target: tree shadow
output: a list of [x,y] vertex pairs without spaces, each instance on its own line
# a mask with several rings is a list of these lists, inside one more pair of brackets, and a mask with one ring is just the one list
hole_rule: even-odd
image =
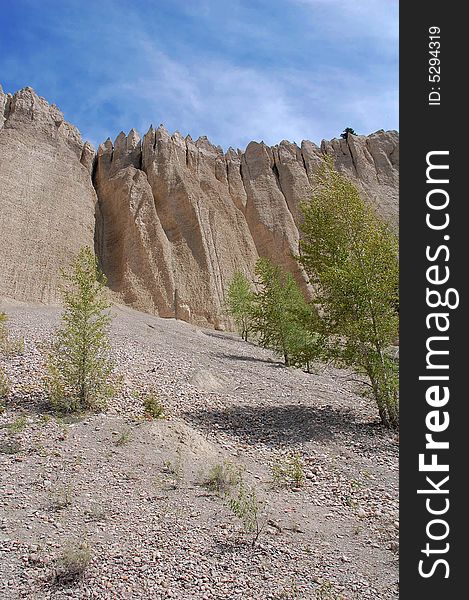
[[32,415],[53,414],[53,410],[49,401],[44,392],[36,390],[26,393],[13,393],[8,399],[6,405],[14,409],[18,410],[18,409]]
[[265,445],[273,448],[313,441],[320,442],[341,438],[349,433],[357,443],[373,441],[374,446],[380,439],[384,441],[390,439],[387,430],[378,422],[364,422],[359,420],[357,415],[350,409],[343,409],[326,406],[315,407],[289,404],[282,406],[251,406],[239,405],[223,409],[202,409],[183,412],[184,417],[207,432],[215,430],[223,431],[250,445]]
[[258,358],[253,356],[232,354],[223,352],[219,352],[217,353],[212,353],[212,355],[218,358],[230,360],[235,361],[245,362],[264,363],[277,368],[280,367],[285,367],[285,364],[283,362],[273,359],[265,358]]
[[203,330],[203,334],[214,338],[227,340],[233,342],[233,341],[238,342],[236,341],[242,342],[241,338],[236,336],[236,334],[232,333],[226,333],[216,330]]

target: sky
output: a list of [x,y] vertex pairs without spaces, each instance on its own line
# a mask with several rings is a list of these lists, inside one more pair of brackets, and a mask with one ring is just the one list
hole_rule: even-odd
[[196,138],[204,134],[217,145],[244,149],[250,140],[263,141],[273,146],[284,138],[299,143],[305,138],[315,142],[339,136],[345,127],[353,127],[357,133],[367,134],[380,129],[398,129],[398,0],[0,0],[0,85],[10,94],[28,85],[60,109],[94,146],[134,127],[142,134],[161,123],[169,130]]

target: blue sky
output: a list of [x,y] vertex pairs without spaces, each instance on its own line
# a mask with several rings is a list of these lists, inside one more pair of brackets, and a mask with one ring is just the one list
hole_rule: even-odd
[[168,129],[196,137],[206,134],[216,145],[244,148],[251,139],[274,144],[285,138],[297,142],[337,137],[347,125],[364,134],[380,129],[398,129],[398,0],[152,0],[15,0],[2,7],[0,22],[0,83],[8,93],[29,85],[64,112],[66,118],[79,128],[84,138],[96,145],[134,127],[142,133],[163,122]]

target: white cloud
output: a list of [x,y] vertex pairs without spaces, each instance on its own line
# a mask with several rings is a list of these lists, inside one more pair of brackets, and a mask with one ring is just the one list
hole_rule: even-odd
[[[256,69],[239,67],[225,61],[215,60],[198,65],[183,63],[170,58],[158,49],[146,47],[147,64],[145,73],[140,73],[129,81],[125,80],[102,86],[90,102],[95,109],[111,97],[118,104],[120,114],[119,129],[134,126],[144,133],[152,122],[155,127],[162,121],[170,130],[179,130],[183,135],[190,134],[195,138],[206,134],[212,142],[222,145],[226,150],[229,145],[243,147],[251,140],[263,140],[269,144],[275,144],[284,138],[298,143],[305,138],[319,143],[321,138],[338,136],[345,126],[352,126],[361,133],[368,133],[396,122],[397,104],[397,92],[385,90],[345,71],[337,70],[317,71],[315,75],[305,78],[304,73],[288,70],[266,73]],[[118,130],[105,135],[117,136]],[[89,103],[84,109],[88,112],[91,107]]]
[[213,59],[204,63],[176,61],[147,39],[140,41],[140,50],[145,56],[145,69],[130,80],[117,82],[112,89],[105,85],[93,101],[98,103],[107,96],[126,98],[134,111],[138,108],[142,116],[139,126],[144,129],[152,122],[156,126],[161,119],[167,127],[180,130],[183,135],[189,133],[194,137],[206,134],[213,142],[222,144],[225,148],[229,145],[244,145],[252,139],[262,139],[271,144],[288,137],[301,141],[307,129],[311,129],[311,122],[294,107],[281,77],[264,74],[260,70],[237,66],[227,61]]
[[[253,138],[273,145],[283,139],[299,142],[305,138],[316,142],[339,134],[346,125],[361,133],[397,126],[397,69],[395,65],[397,50],[397,2],[393,0],[289,0],[290,8],[298,13],[284,38],[270,39],[270,34],[282,32],[276,16],[272,31],[261,22],[262,12],[250,13],[250,4],[233,0],[230,14],[222,19],[212,0],[203,0],[203,14],[193,13],[198,26],[207,25],[220,32],[205,45],[199,38],[194,43],[187,33],[174,29],[174,43],[152,34],[151,20],[147,24],[143,11],[124,3],[103,0],[92,13],[53,14],[47,22],[51,32],[61,40],[61,50],[47,44],[35,48],[26,61],[17,59],[11,65],[2,58],[3,73],[11,72],[11,79],[20,74],[25,84],[33,85],[52,102],[57,102],[71,120],[96,144],[134,126],[143,134],[151,123],[156,126],[162,121],[170,129],[194,136],[206,135],[215,143],[243,147]],[[220,35],[227,33],[231,43],[221,50],[219,46]],[[262,45],[254,45],[261,37]]]
[[338,68],[319,68],[308,74],[301,70],[283,69],[267,72],[257,68],[240,67],[226,60],[214,59],[204,62],[175,60],[163,52],[155,43],[145,39],[140,42],[146,58],[145,72],[130,81],[120,85],[118,93],[132,99],[132,105],[140,108],[142,119],[137,125],[144,129],[152,122],[156,126],[162,120],[169,129],[178,129],[184,135],[189,133],[194,137],[206,135],[215,143],[221,144],[225,149],[230,145],[243,147],[253,138],[273,145],[283,139],[299,142],[304,138],[319,142],[321,138],[337,136],[345,126],[351,125],[358,131],[364,133],[391,126],[397,121],[397,92],[387,86],[386,81],[378,82],[372,77]]

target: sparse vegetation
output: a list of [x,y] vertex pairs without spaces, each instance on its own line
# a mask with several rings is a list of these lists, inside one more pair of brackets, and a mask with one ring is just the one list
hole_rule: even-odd
[[237,486],[236,495],[230,495],[227,499],[227,503],[230,509],[240,520],[243,526],[244,531],[248,534],[252,534],[252,546],[254,547],[263,529],[265,523],[261,523],[261,515],[262,503],[257,497],[254,487],[247,485],[242,478]]
[[299,452],[291,452],[286,455],[279,457],[272,466],[272,472],[274,483],[279,486],[284,487],[300,487],[305,484],[304,462]]
[[167,460],[163,463],[163,471],[168,474],[172,476],[172,487],[175,489],[179,487],[183,480],[184,476],[184,472],[182,464],[182,460],[180,447],[179,446],[176,453],[177,457],[175,461]]
[[156,393],[157,392],[150,392],[145,395],[143,399],[143,403],[144,413],[147,418],[158,419],[164,418],[165,414],[165,410],[163,405]]
[[[162,333],[138,345],[142,330],[139,314],[135,335],[127,329],[133,315],[123,314],[116,328],[123,336],[116,340],[116,353],[125,376],[125,392],[110,404],[106,415],[71,413],[58,416],[31,403],[20,387],[24,383],[32,386],[44,363],[37,352],[6,365],[14,378],[15,396],[0,419],[0,454],[5,465],[2,480],[6,501],[7,535],[22,540],[25,497],[28,505],[29,546],[17,545],[6,559],[2,572],[26,573],[12,592],[16,593],[26,580],[33,597],[43,594],[45,577],[52,588],[64,585],[70,595],[79,589],[102,590],[100,574],[106,571],[109,595],[119,596],[123,589],[136,596],[150,569],[172,556],[179,562],[189,555],[191,583],[177,580],[172,587],[175,596],[197,595],[197,556],[206,557],[207,569],[227,572],[216,585],[221,597],[236,595],[237,581],[242,578],[250,595],[290,599],[308,596],[329,600],[347,596],[344,586],[366,564],[368,572],[357,577],[352,594],[390,597],[397,587],[396,559],[397,507],[392,495],[395,483],[396,452],[393,432],[369,430],[364,424],[347,427],[347,411],[355,409],[357,398],[341,383],[343,374],[326,368],[314,378],[270,362],[268,352],[229,337],[192,335],[192,327],[174,324],[189,335],[175,336],[171,322],[162,322]],[[191,364],[207,365],[216,376],[225,369],[232,382],[229,388],[207,396],[191,387],[181,394]],[[87,566],[62,567],[61,550],[55,543],[69,524],[67,537],[89,541],[96,555],[87,571]],[[39,324],[32,323],[20,307],[14,319],[25,323],[29,348],[34,349],[37,336],[51,332],[57,315],[56,309],[39,309]],[[174,396],[173,421],[145,421],[143,397],[155,389],[165,405]],[[312,528],[310,520],[318,512],[314,503],[303,502],[311,494],[289,490],[302,484],[304,467],[307,488],[321,504],[322,519]],[[117,523],[120,540],[101,556]],[[380,575],[381,555],[388,559],[389,574]],[[11,433],[7,427],[22,417],[12,430],[28,425],[22,433]],[[181,367],[182,385],[174,371],[175,364]],[[122,566],[127,564],[127,580],[120,577]],[[314,584],[311,569],[323,579]],[[368,414],[360,401],[360,419]],[[322,583],[327,577],[335,587]],[[370,454],[379,459],[369,464]],[[176,537],[183,533],[184,544]]]
[[9,433],[16,434],[21,433],[27,427],[28,421],[27,417],[23,415],[17,417],[13,422],[7,425],[7,429]]
[[24,338],[20,336],[12,337],[7,326],[7,316],[5,312],[0,312],[0,354],[6,357],[18,355],[24,353]]
[[101,505],[97,505],[93,504],[89,509],[85,511],[85,516],[86,514],[88,522],[93,522],[97,523],[106,520],[108,512],[105,507]]
[[123,446],[129,443],[132,439],[132,434],[130,429],[127,429],[120,433],[120,435],[115,439],[114,444],[117,446]]
[[[5,312],[0,312],[0,357],[7,357],[24,352],[24,339],[19,337],[15,338],[12,338],[9,333],[7,326],[7,316]],[[10,379],[4,370],[0,365],[0,399],[6,398],[11,391],[11,386]]]
[[11,455],[21,452],[22,446],[19,441],[11,437],[0,441],[0,453],[4,454]]
[[6,398],[10,392],[11,389],[10,382],[5,372],[0,367],[0,399]]
[[69,428],[70,422],[61,417],[57,416],[56,421],[57,425],[59,426],[60,432],[59,440],[63,441],[64,440],[68,437],[69,432]]
[[225,460],[223,463],[214,465],[210,470],[207,476],[204,480],[204,484],[213,492],[221,496],[223,496],[230,492],[231,489],[241,481],[242,475],[241,468],[229,461]]
[[300,590],[294,578],[292,578],[289,584],[282,589],[279,593],[279,599],[284,600],[297,600],[301,597],[300,594]]
[[41,414],[39,418],[39,423],[44,426],[48,425],[53,419],[51,415],[44,413],[46,414]]
[[63,548],[55,563],[54,583],[58,585],[68,585],[77,583],[82,578],[92,559],[92,554],[90,546],[87,542],[79,542],[74,540],[68,542]]
[[135,482],[140,480],[140,474],[135,470],[130,470],[126,472],[123,475],[126,480],[130,482]]
[[111,319],[108,311],[110,305],[104,296],[105,277],[99,270],[96,258],[90,248],[85,247],[80,251],[69,273],[64,273],[65,285],[62,292],[65,310],[62,316],[62,324],[56,335],[56,339],[48,359],[47,391],[53,408],[61,413],[79,412],[88,409],[97,409],[103,406],[113,391],[110,379],[112,368],[108,338],[108,331]]
[[55,511],[60,511],[71,506],[74,493],[73,488],[70,484],[58,486],[51,494],[51,509]]
[[324,580],[316,590],[316,600],[344,600],[343,596],[339,594],[339,593],[333,583],[328,580]]
[[359,504],[359,500],[357,496],[358,492],[362,489],[363,485],[360,481],[356,479],[352,479],[349,484],[350,491],[344,495],[344,500],[346,505],[352,508],[356,508]]

